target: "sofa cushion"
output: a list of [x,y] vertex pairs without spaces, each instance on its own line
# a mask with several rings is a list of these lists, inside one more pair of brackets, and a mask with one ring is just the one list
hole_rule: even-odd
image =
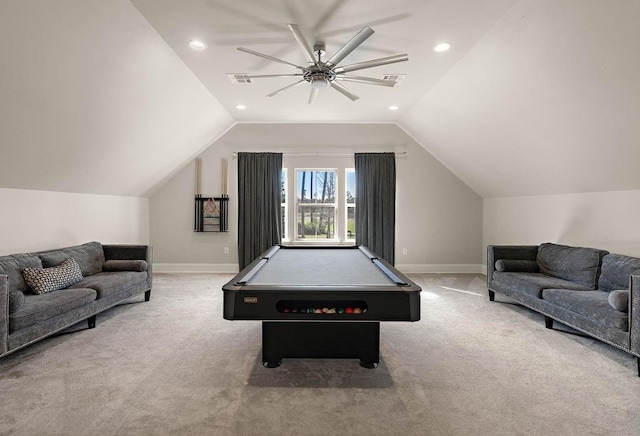
[[598,284],[598,290],[610,291],[629,288],[630,276],[633,273],[640,273],[640,258],[631,257],[618,254],[608,254],[603,257],[601,273]]
[[518,292],[524,293],[536,298],[542,298],[542,290],[551,288],[568,289],[587,291],[591,289],[590,288],[565,280],[545,275],[541,273],[527,273],[505,272],[493,272],[493,281],[498,283],[502,286],[508,287]]
[[102,266],[105,261],[104,253],[102,246],[99,242],[91,242],[82,245],[64,248],[56,250],[51,250],[37,253],[41,259],[43,267],[50,267],[59,265],[64,261],[70,258],[75,258],[80,267],[83,276],[87,276],[98,273],[102,270]]
[[147,280],[147,272],[139,272],[128,271],[124,272],[102,272],[85,278],[80,282],[71,287],[90,288],[96,290],[98,300],[115,293],[118,293],[130,287],[134,287]]
[[495,267],[496,271],[505,272],[531,272],[535,273],[539,272],[539,268],[537,262],[532,260],[519,260],[505,259],[501,259],[496,262]]
[[609,292],[608,299],[609,304],[615,309],[622,312],[628,313],[629,290],[616,290]]
[[121,271],[139,271],[137,272],[147,271],[148,265],[145,260],[108,260],[102,265],[102,270],[106,272]]
[[74,259],[67,259],[58,266],[46,268],[24,268],[23,275],[28,286],[36,294],[41,294],[65,288],[81,281],[83,277],[78,264]]
[[92,289],[80,288],[68,288],[54,292],[46,293],[41,295],[29,294],[25,295],[25,301],[21,310],[9,315],[9,331],[14,332],[63,314],[76,308],[95,301],[96,291]]
[[614,327],[620,330],[627,331],[629,326],[628,318],[628,314],[614,309],[609,303],[608,299],[609,293],[600,290],[588,291],[575,291],[564,289],[547,289],[543,291],[543,299],[548,302],[583,316],[597,323],[610,327]]
[[24,293],[20,291],[11,291],[9,294],[9,314],[13,313],[17,311],[23,307],[25,299]]
[[28,292],[28,286],[25,281],[22,272],[25,267],[42,268],[42,263],[39,257],[33,254],[14,254],[16,255],[0,256],[0,274],[6,274],[8,277],[8,288],[10,291],[15,290],[23,292]]
[[574,247],[549,243],[540,244],[537,255],[537,261],[541,272],[550,276],[563,279],[574,282],[592,289],[596,289],[600,265],[603,257],[608,252],[592,248]]

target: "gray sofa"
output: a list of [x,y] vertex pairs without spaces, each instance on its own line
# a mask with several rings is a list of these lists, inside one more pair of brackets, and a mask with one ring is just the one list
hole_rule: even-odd
[[82,245],[46,251],[0,256],[0,357],[26,346],[83,320],[88,320],[88,328],[94,328],[97,314],[137,294],[145,293],[145,301],[149,301],[152,284],[152,248],[146,245],[103,245],[98,242],[91,242]]
[[490,302],[494,301],[496,292],[503,294],[544,315],[546,327],[551,329],[555,320],[597,339],[626,351],[636,357],[640,377],[640,259],[591,248],[573,247],[549,243],[545,243],[538,246],[488,246],[487,261],[487,283]]

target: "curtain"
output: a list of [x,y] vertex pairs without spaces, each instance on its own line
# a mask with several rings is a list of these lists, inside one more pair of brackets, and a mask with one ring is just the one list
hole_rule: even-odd
[[282,153],[238,153],[238,241],[239,263],[240,271],[248,265],[263,252],[272,246],[281,242],[282,233],[281,222],[281,187]]
[[394,266],[395,248],[395,200],[396,180],[395,153],[355,153],[356,188],[355,209],[356,231],[356,243],[367,247]]

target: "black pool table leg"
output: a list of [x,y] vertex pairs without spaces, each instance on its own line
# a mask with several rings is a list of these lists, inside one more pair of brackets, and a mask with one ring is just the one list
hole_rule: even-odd
[[282,358],[346,358],[359,359],[361,366],[372,369],[378,366],[379,354],[380,322],[276,322],[262,321],[262,356],[263,366],[270,368],[278,367]]

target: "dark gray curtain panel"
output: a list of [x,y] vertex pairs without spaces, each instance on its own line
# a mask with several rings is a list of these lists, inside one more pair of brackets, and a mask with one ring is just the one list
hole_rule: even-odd
[[270,247],[281,242],[282,231],[281,224],[281,187],[282,153],[238,153],[238,238],[239,266],[241,271],[263,252]]
[[396,182],[395,153],[355,153],[356,188],[355,209],[356,231],[356,243],[366,246],[388,262],[393,265],[395,258],[395,204]]

